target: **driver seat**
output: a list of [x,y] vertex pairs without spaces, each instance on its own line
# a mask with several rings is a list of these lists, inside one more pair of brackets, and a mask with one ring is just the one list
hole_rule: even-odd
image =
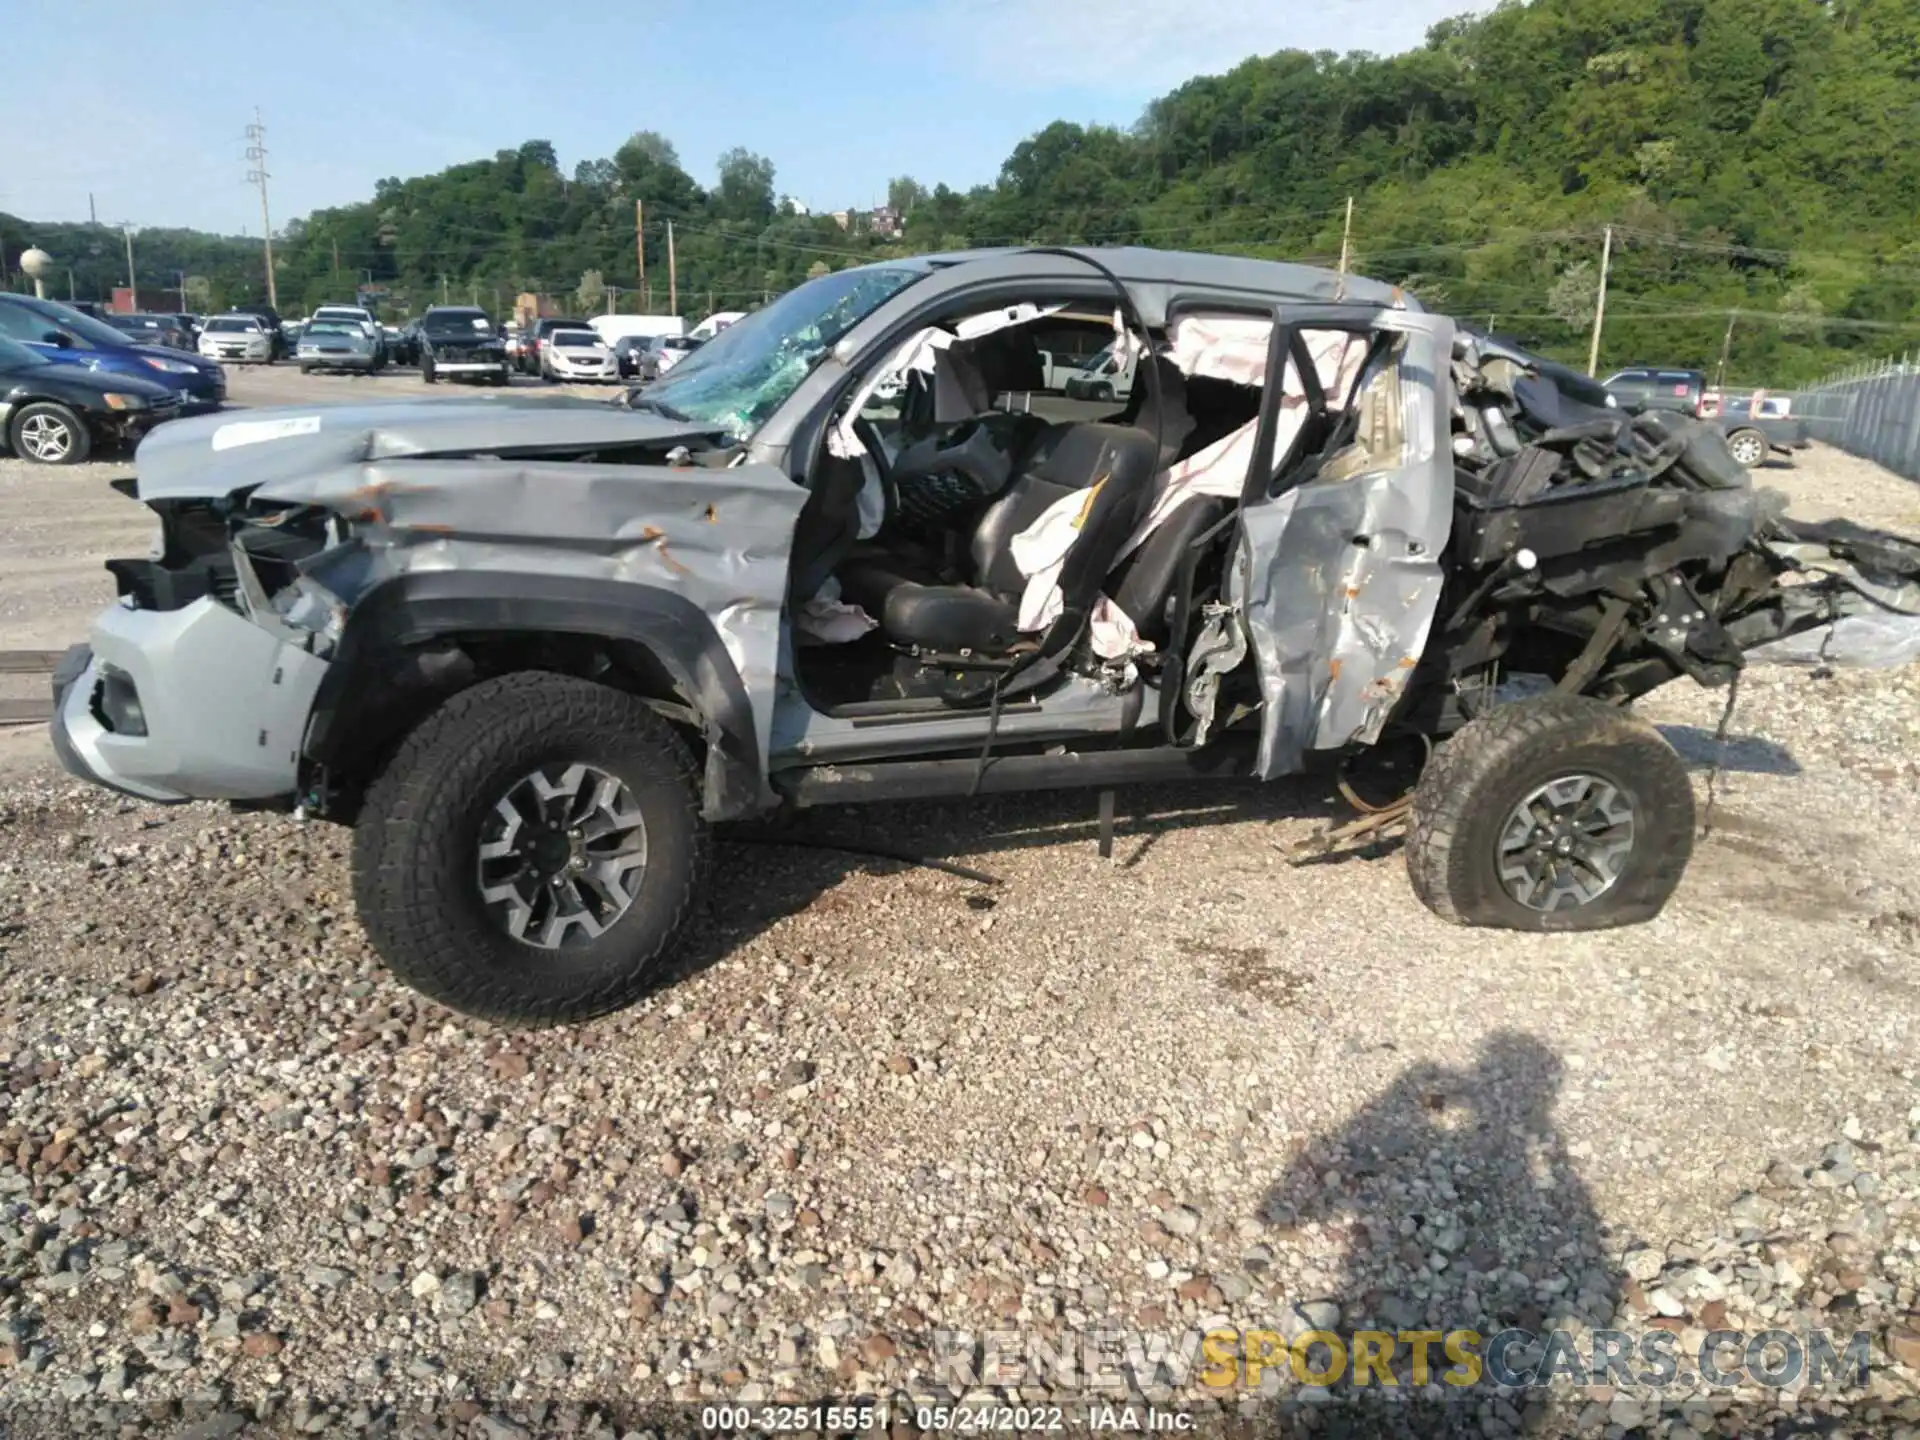
[[971,584],[925,584],[870,562],[842,574],[843,593],[878,616],[882,635],[903,648],[946,654],[1007,652],[1018,640],[1019,602],[1028,582],[1012,555],[1012,541],[1061,498],[1079,491],[1090,491],[1074,522],[1076,534],[1062,565],[1063,614],[1085,614],[1091,609],[1104,576],[1145,509],[1157,467],[1155,439],[1143,430],[1108,423],[1055,426],[1035,447],[1019,475],[982,514],[969,543]]

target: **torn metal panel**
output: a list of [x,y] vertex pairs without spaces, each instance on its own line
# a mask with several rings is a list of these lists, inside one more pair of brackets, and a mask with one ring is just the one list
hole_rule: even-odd
[[1443,317],[1389,310],[1376,324],[1405,338],[1398,354],[1361,381],[1362,443],[1341,454],[1305,483],[1243,509],[1241,538],[1229,571],[1229,597],[1246,615],[1264,702],[1257,770],[1263,779],[1301,769],[1306,751],[1375,741],[1401,699],[1425,648],[1443,584],[1443,559],[1452,524],[1453,460],[1449,437],[1453,322]]
[[[588,585],[599,582],[667,591],[698,616],[717,638],[751,702],[753,760],[763,776],[767,768],[781,618],[792,531],[806,493],[768,465],[746,465],[723,469],[529,460],[407,460],[332,470],[256,491],[255,500],[323,506],[354,518],[356,539],[373,560],[361,579],[367,590],[409,575],[451,572],[500,578],[502,597],[512,596],[511,578],[551,577]],[[634,640],[647,644],[636,598]]]

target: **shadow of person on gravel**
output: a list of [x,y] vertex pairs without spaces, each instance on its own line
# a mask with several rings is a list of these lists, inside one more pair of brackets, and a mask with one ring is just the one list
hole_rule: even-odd
[[[1552,1119],[1563,1066],[1554,1051],[1527,1033],[1501,1031],[1486,1037],[1471,1068],[1459,1069],[1427,1063],[1412,1065],[1336,1132],[1313,1139],[1264,1199],[1263,1218],[1284,1236],[1313,1221],[1344,1243],[1344,1269],[1323,1295],[1301,1296],[1281,1326],[1293,1336],[1316,1328],[1340,1335],[1351,1356],[1355,1332],[1475,1331],[1482,1356],[1500,1332],[1611,1326],[1623,1279],[1608,1263],[1606,1232]],[[1413,1348],[1403,1341],[1391,1353],[1398,1394],[1378,1382],[1356,1389],[1350,1367],[1324,1409],[1322,1435],[1531,1433],[1569,1422],[1587,1400],[1566,1385],[1497,1400],[1492,1379],[1447,1391],[1447,1400],[1408,1403]],[[1437,1380],[1454,1364],[1438,1342],[1429,1349],[1430,1378]],[[1521,1370],[1535,1355],[1522,1348],[1505,1359]]]

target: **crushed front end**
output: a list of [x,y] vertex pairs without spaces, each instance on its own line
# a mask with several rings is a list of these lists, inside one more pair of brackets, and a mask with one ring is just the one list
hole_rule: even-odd
[[327,588],[327,567],[302,568],[328,552],[348,563],[356,553],[342,518],[313,507],[256,507],[222,498],[152,502],[162,533],[154,556],[108,562],[121,598],[96,620],[88,643],[71,649],[55,675],[54,746],[68,770],[124,793],[161,803],[203,798],[267,801],[293,797],[299,786],[303,734],[344,615],[344,606]]

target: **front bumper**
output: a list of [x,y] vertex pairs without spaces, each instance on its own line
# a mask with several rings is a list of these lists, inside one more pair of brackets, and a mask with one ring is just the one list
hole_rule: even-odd
[[504,358],[492,360],[440,360],[436,358],[433,363],[436,374],[452,376],[465,375],[504,375],[509,373],[509,364]]
[[[296,794],[301,747],[315,694],[330,665],[207,596],[176,610],[154,611],[115,606],[97,618],[89,643],[69,649],[54,674],[55,710],[50,729],[56,752],[68,772],[126,794],[167,804],[193,799],[272,800]],[[109,728],[96,698],[107,666],[130,680],[144,715],[146,735],[118,734]]]
[[297,359],[299,364],[313,368],[334,369],[371,370],[377,365],[379,356],[371,354],[339,353],[318,353],[298,352]]

